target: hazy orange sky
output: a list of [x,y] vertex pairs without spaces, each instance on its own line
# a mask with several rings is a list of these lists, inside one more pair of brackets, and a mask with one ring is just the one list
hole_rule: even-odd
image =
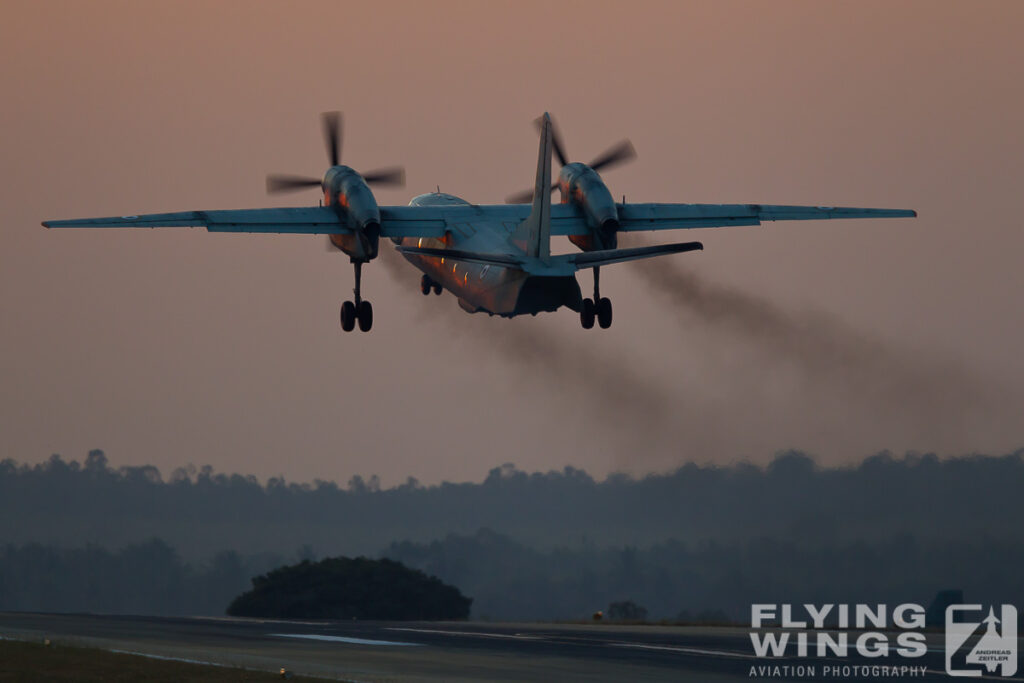
[[[767,461],[779,448],[804,448],[825,463],[850,462],[880,449],[1003,452],[1023,446],[1024,340],[1021,197],[1024,106],[1024,5],[1016,2],[714,2],[697,3],[3,2],[0,8],[1,317],[0,456],[31,462],[103,447],[114,464],[196,465],[301,480],[379,473],[386,485],[413,475],[424,481],[479,479],[505,461],[529,470],[581,466],[598,475],[622,468],[638,473],[696,462]],[[657,236],[666,240],[701,239],[705,252],[668,257],[670,267],[755,308],[770,310],[796,334],[768,337],[665,298],[634,265],[605,269],[601,290],[615,301],[615,326],[584,332],[571,311],[510,321],[463,314],[452,296],[422,298],[410,266],[404,278],[379,262],[366,269],[365,293],[377,310],[372,334],[342,334],[336,311],[353,286],[350,265],[313,236],[214,235],[201,230],[46,231],[41,219],[315,203],[316,191],[281,200],[263,193],[266,172],[322,173],[326,164],[317,115],[332,108],[345,112],[344,162],[363,169],[400,163],[407,167],[407,188],[376,192],[381,204],[399,204],[436,186],[479,203],[495,203],[532,183],[537,143],[531,119],[549,110],[560,124],[570,156],[585,161],[628,135],[640,159],[605,175],[612,192],[633,201],[746,202],[915,208],[917,220],[781,223]],[[804,336],[820,346],[855,344],[832,365],[806,356]]]

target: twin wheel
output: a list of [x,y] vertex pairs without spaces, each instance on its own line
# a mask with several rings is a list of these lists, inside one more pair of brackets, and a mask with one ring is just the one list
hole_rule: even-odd
[[581,325],[585,329],[592,329],[596,319],[599,325],[602,329],[606,329],[610,327],[612,322],[612,306],[610,300],[606,297],[602,297],[594,299],[587,298],[582,301],[580,312]]
[[342,329],[346,332],[352,331],[358,322],[359,329],[364,332],[371,331],[373,320],[373,312],[372,305],[361,297],[361,272],[364,261],[353,259],[355,275],[354,301],[345,301],[340,310],[340,320]]
[[364,332],[368,332],[372,328],[373,318],[373,311],[372,306],[369,301],[362,300],[357,303],[350,301],[345,301],[342,306],[340,312],[340,319],[342,329],[347,332],[352,331],[358,322],[359,329]]
[[435,295],[440,295],[442,292],[442,286],[438,283],[434,282],[431,278],[424,274],[421,279],[421,291],[424,296],[429,295],[432,290]]

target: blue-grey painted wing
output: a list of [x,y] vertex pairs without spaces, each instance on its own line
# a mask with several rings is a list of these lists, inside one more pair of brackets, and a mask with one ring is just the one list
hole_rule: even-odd
[[[334,210],[324,207],[286,207],[276,208],[227,210],[193,211],[66,220],[44,221],[43,225],[49,228],[89,228],[108,227],[112,228],[205,227],[212,232],[233,232],[299,234],[346,234],[351,231]],[[436,207],[381,207],[382,235],[386,237],[442,237],[446,228],[446,218]]]
[[[448,225],[447,211],[435,206],[380,206],[381,220],[381,235],[390,238],[417,237],[443,237]],[[460,207],[451,208],[467,209],[472,207]]]
[[41,224],[49,228],[85,228],[108,227],[116,228],[205,227],[212,232],[283,233],[312,234],[343,234],[351,231],[341,223],[337,214],[329,208],[319,207],[290,207],[284,208],[195,211],[66,220],[46,221]]
[[764,221],[787,220],[823,220],[828,219],[917,217],[914,210],[871,208],[744,204],[673,204],[637,203],[618,205],[621,231],[635,231],[758,225]]

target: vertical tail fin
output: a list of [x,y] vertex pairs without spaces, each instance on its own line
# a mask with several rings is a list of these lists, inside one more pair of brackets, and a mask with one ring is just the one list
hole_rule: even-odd
[[548,263],[550,256],[551,180],[552,154],[552,123],[549,115],[545,113],[541,119],[541,132],[537,171],[531,213],[516,229],[511,240],[529,255]]

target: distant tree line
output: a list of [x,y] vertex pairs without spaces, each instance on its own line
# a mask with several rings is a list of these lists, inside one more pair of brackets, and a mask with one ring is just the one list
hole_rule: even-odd
[[219,552],[205,562],[193,564],[185,563],[174,549],[157,538],[113,551],[94,545],[72,549],[32,544],[17,546],[10,544],[0,547],[0,611],[99,612],[104,613],[179,615],[221,615],[233,597],[246,589],[252,577],[293,558],[269,554],[244,557],[233,551]]
[[908,533],[923,542],[982,537],[1017,538],[1024,513],[1024,449],[1003,457],[975,456],[941,459],[933,455],[875,455],[850,468],[819,468],[810,457],[796,452],[782,453],[765,468],[742,463],[727,467],[686,465],[673,472],[635,479],[619,474],[598,482],[581,470],[569,467],[545,473],[525,473],[509,465],[493,469],[482,483],[446,483],[424,487],[414,480],[383,490],[375,478],[353,477],[344,488],[326,480],[300,484],[272,478],[263,484],[251,476],[217,474],[210,467],[178,469],[165,480],[154,466],[111,468],[102,451],[91,451],[83,464],[56,456],[36,466],[0,460],[0,543],[37,543],[67,547],[91,543],[114,549],[158,536],[191,562],[200,562],[227,548],[248,555],[292,552],[297,545],[308,544],[321,556],[374,554],[391,538],[422,542],[488,528],[534,548],[645,546],[673,539],[692,545],[706,540],[729,545],[764,538],[788,539],[808,548],[843,542],[871,541]]
[[[514,620],[584,618],[608,606],[606,617],[627,620],[676,620],[688,622],[748,621],[751,603],[917,603],[926,607],[940,590],[957,588],[969,602],[1024,604],[1024,582],[1019,569],[1024,561],[1024,539],[1020,535],[999,539],[989,536],[957,541],[927,541],[896,533],[884,539],[807,545],[799,538],[767,538],[738,543],[664,541],[645,548],[590,546],[536,550],[495,532],[482,530],[470,536],[453,535],[430,543],[393,543],[383,554],[432,574],[474,596],[473,618]],[[632,611],[627,602],[644,611]]]
[[742,464],[726,467],[687,465],[673,472],[636,479],[615,475],[599,482],[577,469],[528,474],[509,466],[495,468],[483,482],[422,486],[414,481],[383,490],[375,480],[354,477],[344,489],[329,481],[300,484],[215,473],[209,468],[177,470],[166,481],[154,467],[110,467],[103,453],[94,450],[82,464],[56,457],[36,466],[0,461],[0,609],[218,614],[258,576],[289,562],[334,555],[388,557],[441,579],[473,597],[472,617],[499,619],[586,618],[616,602],[632,602],[646,609],[649,619],[745,619],[751,602],[929,601],[939,589],[961,589],[970,601],[1024,603],[1024,539],[1018,525],[1024,514],[1024,450],[1000,457],[978,456],[944,459],[929,455],[876,455],[853,467],[824,469],[799,452],[782,453],[765,468]]
[[[1024,587],[1019,568],[1024,565],[1024,542],[1021,538],[928,542],[902,535],[871,542],[846,542],[808,549],[797,539],[767,539],[726,545],[708,541],[692,545],[670,540],[643,548],[631,546],[535,549],[487,529],[470,535],[452,535],[432,543],[395,542],[378,554],[430,575],[472,597],[471,618],[498,620],[588,619],[601,609],[609,620],[747,621],[751,603],[898,603],[911,601],[926,606],[940,589],[959,589],[969,602],[1024,604]],[[235,604],[239,615],[270,615],[265,606],[275,600],[272,613],[299,617],[348,615],[360,618],[461,618],[460,604],[468,611],[470,602],[413,577],[382,574],[384,583],[365,594],[347,594],[344,567],[312,577],[302,569],[320,565],[302,551],[287,557],[269,555],[247,556],[225,551],[202,563],[184,563],[172,547],[156,539],[113,551],[93,546],[71,550],[32,545],[0,547],[0,610],[73,611],[177,615],[222,615],[235,597],[254,588],[251,598]],[[417,591],[435,591],[433,608],[419,611]],[[333,597],[313,593],[312,585],[337,579]],[[299,560],[298,569],[280,567]]]

